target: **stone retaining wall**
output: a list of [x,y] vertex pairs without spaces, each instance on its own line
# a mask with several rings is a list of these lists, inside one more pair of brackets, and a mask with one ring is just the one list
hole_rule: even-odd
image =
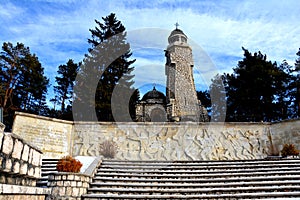
[[30,114],[22,113],[16,113],[13,129],[13,132],[32,142],[40,148],[46,157],[54,157],[59,158],[63,155],[82,156],[100,156],[100,144],[107,139],[116,142],[118,146],[118,152],[115,159],[127,160],[125,159],[142,160],[217,160],[240,159],[257,159],[264,158],[269,154],[271,149],[276,149],[280,150],[285,143],[290,142],[295,144],[298,149],[300,149],[300,120],[294,120],[275,123],[212,123],[196,123],[188,122],[176,123],[130,122],[126,123],[98,122],[72,122],[48,118]]
[[89,184],[92,179],[92,177],[84,174],[75,173],[59,172],[55,172],[57,173],[53,173],[49,174],[48,179],[48,187],[51,188],[51,195],[47,197],[47,200],[57,200],[61,199],[76,200],[80,200],[82,195],[87,193],[87,190],[89,186]]

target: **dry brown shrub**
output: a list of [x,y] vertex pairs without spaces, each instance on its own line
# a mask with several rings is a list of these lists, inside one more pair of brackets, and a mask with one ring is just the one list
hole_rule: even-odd
[[80,172],[81,166],[82,168],[82,163],[79,161],[73,158],[71,157],[73,156],[68,156],[61,158],[58,162],[56,166],[57,171],[62,172],[72,172],[76,173]]
[[110,159],[114,158],[117,153],[118,148],[117,143],[111,140],[105,140],[104,142],[100,144],[100,154],[104,156],[106,158],[110,158]]

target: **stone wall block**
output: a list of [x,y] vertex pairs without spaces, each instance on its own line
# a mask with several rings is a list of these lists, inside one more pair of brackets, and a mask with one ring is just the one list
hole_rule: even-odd
[[68,186],[70,187],[66,187],[66,196],[72,196],[73,191],[72,193],[72,187]]
[[64,186],[66,187],[71,185],[71,181],[64,181]]
[[15,143],[14,148],[12,153],[12,157],[18,159],[22,158],[21,157],[21,154],[23,149],[23,145],[22,141],[21,141],[17,139],[15,139]]
[[69,180],[74,180],[74,175],[72,174],[70,175],[68,175],[67,178]]
[[29,152],[28,163],[31,164],[32,164],[33,154],[34,149],[33,148],[29,148]]
[[66,187],[60,187],[59,190],[59,195],[63,197],[64,195],[65,197],[66,191]]
[[82,187],[82,182],[80,181],[78,182],[77,183],[77,187]]
[[20,171],[20,161],[18,160],[16,160],[13,165],[13,173],[14,173],[18,174]]
[[21,185],[22,183],[22,178],[21,177],[17,177],[15,181],[16,185]]
[[33,177],[34,175],[34,167],[31,165],[29,165],[28,170],[28,176],[29,176]]
[[73,187],[73,188],[72,196],[76,197],[81,195],[80,194],[79,192],[80,192],[79,188],[75,187]]
[[75,175],[74,180],[76,181],[80,181],[80,176]]
[[2,151],[4,154],[10,155],[12,152],[14,146],[13,141],[13,137],[12,139],[11,134],[4,134],[4,138],[3,142]]
[[[60,194],[60,187],[52,187],[51,194],[54,196],[56,196]],[[54,197],[54,199],[55,199],[55,198]]]
[[9,172],[10,174],[13,170],[12,169],[13,164],[11,159],[7,157],[6,157],[3,170],[5,172]]
[[41,160],[41,153],[35,150],[33,152],[32,164],[35,166],[40,166]]
[[57,181],[56,184],[58,186],[63,187],[64,185],[64,181]]
[[80,195],[81,195],[86,193],[86,189],[84,188],[80,188]]
[[34,177],[36,178],[40,178],[41,176],[41,168],[39,167],[34,167]]
[[12,185],[14,185],[16,183],[16,179],[12,177],[7,177],[6,179],[6,183]]
[[28,164],[24,162],[22,164],[21,162],[20,170],[20,174],[27,175],[28,171]]
[[25,144],[23,148],[22,157],[21,158],[22,160],[27,162],[28,161],[29,151],[29,146]]
[[89,184],[87,182],[83,182],[83,186],[84,188],[88,188]]
[[4,174],[0,174],[0,183],[6,183],[6,178]]
[[39,166],[40,162],[39,158],[40,160],[40,157],[39,153],[40,154],[39,152],[34,150],[32,153],[32,164],[35,166]]
[[71,187],[76,187],[77,186],[77,182],[75,181],[71,181]]

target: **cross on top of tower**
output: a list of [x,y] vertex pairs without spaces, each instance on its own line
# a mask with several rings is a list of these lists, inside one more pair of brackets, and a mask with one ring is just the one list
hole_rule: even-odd
[[156,85],[156,83],[153,83],[153,89],[155,89]]
[[179,23],[177,21],[174,25],[176,26],[176,29],[178,29]]

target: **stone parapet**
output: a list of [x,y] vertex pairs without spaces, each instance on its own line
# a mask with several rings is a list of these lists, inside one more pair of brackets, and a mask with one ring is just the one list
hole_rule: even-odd
[[0,184],[0,199],[18,200],[43,200],[47,197],[46,196],[50,194],[50,189],[46,188],[41,188],[28,186],[24,186],[5,184]]
[[19,185],[36,186],[36,179],[40,178],[41,172],[41,167],[42,151],[22,139],[18,136],[12,133],[5,133],[1,131],[0,134],[0,147],[1,145],[0,154],[0,183],[6,184]]
[[91,176],[79,173],[60,172],[56,172],[54,173],[50,173],[48,177],[48,186],[51,190],[51,195],[47,197],[47,200],[58,200],[63,199],[76,200],[80,200],[82,195],[87,193],[87,190],[89,186],[90,181],[93,180]]

